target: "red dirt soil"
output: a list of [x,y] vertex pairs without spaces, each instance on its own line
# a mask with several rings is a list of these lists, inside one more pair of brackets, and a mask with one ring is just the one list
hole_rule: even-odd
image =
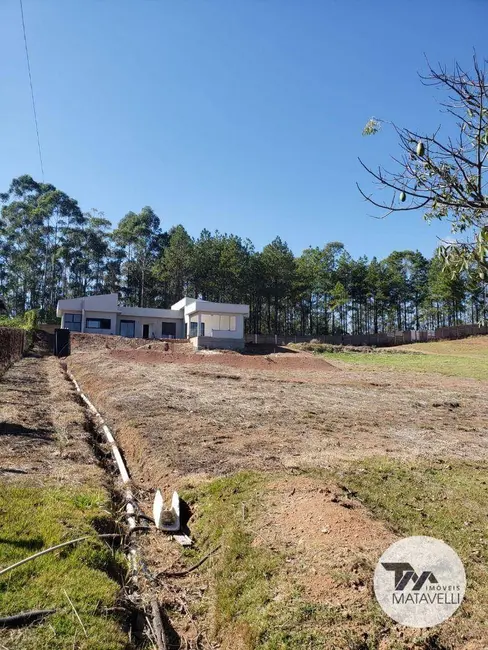
[[135,350],[127,350],[115,349],[110,352],[111,356],[122,361],[127,361],[142,364],[166,364],[170,363],[185,364],[217,364],[236,368],[266,370],[312,370],[335,371],[338,369],[322,358],[318,358],[311,353],[302,352],[294,354],[249,355],[236,353],[197,353],[193,354],[167,353],[149,349]]

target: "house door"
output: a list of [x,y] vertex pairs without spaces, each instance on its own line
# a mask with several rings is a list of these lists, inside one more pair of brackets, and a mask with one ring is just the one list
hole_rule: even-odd
[[149,324],[143,324],[143,337],[144,339],[148,339],[149,337]]
[[125,337],[129,337],[133,338],[135,335],[135,321],[124,320],[120,320],[120,335]]

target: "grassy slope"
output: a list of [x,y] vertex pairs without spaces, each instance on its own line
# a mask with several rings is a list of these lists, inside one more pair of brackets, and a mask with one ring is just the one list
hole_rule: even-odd
[[389,523],[400,536],[427,535],[441,539],[452,546],[460,556],[465,566],[468,582],[466,597],[461,611],[445,624],[440,636],[447,648],[449,638],[454,648],[462,647],[469,638],[488,643],[488,616],[486,608],[488,597],[488,523],[486,515],[486,504],[488,500],[488,463],[467,463],[448,461],[428,462],[409,464],[391,459],[373,458],[356,464],[341,474],[341,480],[375,515]]
[[[487,562],[488,558],[487,526],[485,513],[488,494],[486,466],[458,463],[417,464],[413,467],[400,462],[376,458],[344,468],[334,475],[321,472],[317,475],[326,482],[334,478],[351,490],[379,517],[384,520],[401,536],[420,534],[434,536],[452,544],[465,563],[469,581],[469,589],[462,611],[441,627],[422,632],[407,641],[399,629],[381,611],[372,594],[368,605],[364,608],[328,606],[324,603],[312,602],[296,587],[287,583],[285,567],[296,551],[290,547],[273,550],[253,542],[259,534],[253,520],[270,476],[256,473],[243,473],[209,482],[186,491],[185,497],[195,506],[196,514],[193,530],[196,540],[202,540],[198,551],[188,551],[188,566],[220,543],[222,549],[200,570],[207,573],[213,586],[194,614],[211,618],[211,635],[220,641],[224,650],[301,650],[308,647],[317,650],[372,650],[380,647],[384,650],[403,650],[414,648],[426,650],[449,650],[462,647],[467,639],[482,640],[487,628],[487,616],[484,605],[488,602]],[[364,580],[371,586],[373,573],[371,567],[365,567]]]
[[474,337],[466,340],[433,342],[400,347],[405,350],[421,351],[427,353],[422,355],[416,354],[372,354],[350,353],[323,353],[332,362],[339,360],[355,366],[372,368],[389,368],[400,371],[412,371],[426,373],[439,373],[444,375],[477,379],[482,380],[488,380],[488,350],[487,337]]
[[[116,572],[121,570],[123,558],[113,553],[103,541],[95,539],[42,556],[0,577],[0,615],[7,615],[31,609],[57,608],[57,612],[40,625],[25,629],[22,634],[2,632],[2,647],[23,650],[58,650],[75,647],[79,650],[119,650],[127,647],[126,638],[115,619],[103,612],[103,608],[113,606],[119,590],[118,584],[106,574],[107,566]],[[84,489],[24,487],[17,485],[2,485],[0,491],[0,567],[6,567],[44,548],[87,534],[93,534],[93,523],[98,521],[101,525],[107,518],[106,494],[100,490]],[[79,614],[87,633],[85,635],[63,591],[67,592]]]
[[469,356],[481,358],[488,360],[488,336],[475,336],[462,339],[452,340],[434,341],[427,343],[418,343],[401,346],[398,348],[407,351],[411,349],[429,353],[453,355]]

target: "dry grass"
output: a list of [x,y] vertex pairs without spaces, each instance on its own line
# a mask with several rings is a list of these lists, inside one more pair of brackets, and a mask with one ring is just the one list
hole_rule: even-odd
[[23,479],[33,482],[64,484],[101,484],[103,473],[97,465],[89,444],[89,436],[85,428],[85,413],[75,400],[73,389],[55,357],[30,357],[24,358],[7,372],[0,384],[0,434],[2,441],[0,452],[0,477],[14,481],[18,475],[7,470],[13,468],[21,470]]
[[326,466],[340,459],[385,453],[400,456],[447,454],[460,457],[486,458],[488,449],[487,427],[488,411],[484,388],[475,382],[446,379],[442,381],[418,374],[407,379],[391,371],[345,370],[341,372],[300,371],[288,372],[257,372],[207,363],[196,366],[181,364],[145,365],[114,358],[107,350],[74,355],[68,360],[75,375],[89,395],[93,396],[119,435],[123,448],[134,458],[133,469],[143,481],[150,470],[160,482],[176,471],[181,475],[197,472],[219,474],[243,468],[274,469],[285,466]]
[[[174,357],[162,363],[154,356],[91,348],[73,353],[68,362],[77,379],[115,430],[147,510],[155,488],[182,488],[194,511],[190,525],[197,548],[178,558],[169,542],[156,535],[147,536],[148,565],[153,570],[191,565],[220,542],[222,550],[200,569],[181,581],[165,581],[161,591],[172,621],[189,648],[214,648],[216,643],[227,650],[277,650],[307,648],[334,650],[485,650],[485,610],[473,601],[484,598],[483,571],[473,581],[465,604],[452,620],[436,630],[410,631],[393,624],[378,608],[372,592],[372,572],[377,559],[396,535],[429,534],[449,540],[462,556],[469,571],[478,571],[485,554],[484,484],[488,446],[486,383],[474,379],[436,374],[437,358],[421,372],[405,371],[401,364],[430,355],[364,355],[364,359],[394,357],[394,366],[351,364],[343,359],[363,356],[331,354],[334,373],[307,353],[294,353],[296,368],[262,360],[265,371],[251,366],[239,355],[200,355],[199,363]],[[350,488],[369,509],[351,497]]]
[[411,349],[425,353],[444,355],[450,355],[457,356],[457,355],[488,359],[488,336],[474,336],[465,339],[436,341],[425,343],[419,343],[403,346],[399,346],[398,349],[403,349],[407,351]]

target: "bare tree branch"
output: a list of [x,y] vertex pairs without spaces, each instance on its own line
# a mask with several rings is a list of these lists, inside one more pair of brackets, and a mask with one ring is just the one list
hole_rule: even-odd
[[[395,169],[391,171],[382,166],[374,170],[359,159],[360,164],[369,174],[378,188],[391,192],[391,201],[380,201],[357,184],[358,189],[363,198],[383,212],[377,218],[384,218],[395,212],[423,210],[425,218],[445,220],[451,223],[451,232],[472,233],[472,241],[456,242],[441,241],[441,246],[465,265],[475,263],[481,268],[487,268],[488,244],[488,195],[484,194],[488,183],[486,162],[488,158],[488,90],[485,60],[481,65],[475,53],[471,72],[467,72],[458,62],[450,73],[445,66],[439,65],[436,70],[428,63],[428,75],[419,75],[422,85],[433,86],[444,92],[444,97],[440,104],[442,111],[450,120],[447,137],[441,138],[441,125],[430,136],[383,120],[371,119],[364,133],[368,135],[378,132],[380,123],[388,124],[396,132],[401,155],[391,156]],[[451,136],[454,123],[458,131],[456,137]]]

